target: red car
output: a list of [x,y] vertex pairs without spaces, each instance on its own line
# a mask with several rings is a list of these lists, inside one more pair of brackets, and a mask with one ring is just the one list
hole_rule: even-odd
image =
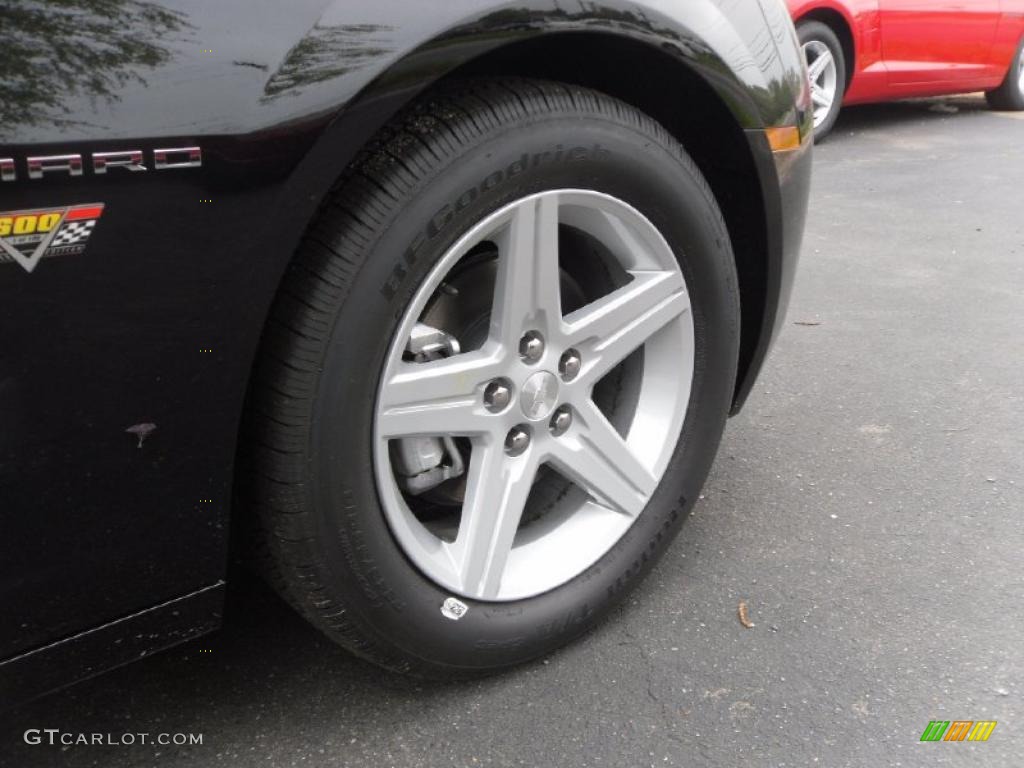
[[991,106],[998,109],[1024,110],[1024,0],[786,0],[808,62],[814,106],[815,137],[821,139],[833,126],[841,105],[915,97],[984,91]]

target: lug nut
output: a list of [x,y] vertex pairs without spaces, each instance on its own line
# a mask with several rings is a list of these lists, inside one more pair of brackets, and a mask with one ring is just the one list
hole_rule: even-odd
[[571,381],[578,375],[581,368],[581,358],[579,352],[574,349],[568,349],[561,357],[559,363],[559,371],[561,376],[564,381]]
[[523,453],[529,445],[530,441],[530,435],[528,429],[523,426],[515,426],[508,433],[505,440],[505,449],[507,454],[511,456],[517,456]]
[[563,406],[554,412],[550,420],[549,427],[552,434],[557,437],[562,435],[570,428],[573,419],[571,409],[567,406]]
[[532,363],[538,361],[543,354],[545,346],[543,337],[538,331],[529,331],[520,338],[519,347],[520,357],[526,362]]
[[485,407],[492,412],[499,412],[508,406],[511,400],[511,389],[507,384],[500,380],[496,380],[489,383],[485,389],[483,397]]

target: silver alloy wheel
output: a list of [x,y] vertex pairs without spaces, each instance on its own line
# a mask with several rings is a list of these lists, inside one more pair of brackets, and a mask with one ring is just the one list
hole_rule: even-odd
[[827,118],[837,95],[838,73],[835,59],[827,45],[820,41],[812,40],[803,44],[803,51],[807,62],[813,108],[813,122],[814,128],[819,127]]
[[[393,340],[381,379],[376,408],[374,462],[379,495],[390,527],[402,550],[428,578],[456,594],[480,600],[516,600],[543,593],[574,578],[607,553],[642,512],[657,487],[678,442],[688,404],[694,367],[694,331],[686,283],[671,247],[647,218],[623,201],[597,192],[567,189],[534,194],[507,205],[477,224],[444,255],[412,299]],[[488,336],[480,348],[426,363],[402,359],[413,331],[442,281],[470,250],[486,241],[497,247],[497,265]],[[396,480],[388,441],[416,436],[468,438],[471,447],[458,531],[450,541],[430,530],[414,515]],[[585,233],[606,248],[630,278],[623,286],[563,316],[559,274],[559,232],[566,227]],[[596,384],[639,348],[643,348],[635,410],[621,434],[591,398]],[[545,464],[584,491],[528,524],[519,525],[537,472]],[[497,413],[485,406],[484,392],[494,380],[511,383],[510,406]],[[524,358],[519,344],[531,331],[544,340],[537,359]],[[570,377],[559,373],[567,358],[579,358],[579,371]],[[506,447],[515,438],[515,452]]]
[[1018,64],[1018,86],[1021,94],[1024,95],[1024,44],[1021,47]]

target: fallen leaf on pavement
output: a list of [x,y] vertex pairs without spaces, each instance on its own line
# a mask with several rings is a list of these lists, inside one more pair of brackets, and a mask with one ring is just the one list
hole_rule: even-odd
[[755,623],[751,622],[748,616],[748,611],[746,602],[741,600],[738,606],[738,617],[741,624],[747,629],[755,627]]

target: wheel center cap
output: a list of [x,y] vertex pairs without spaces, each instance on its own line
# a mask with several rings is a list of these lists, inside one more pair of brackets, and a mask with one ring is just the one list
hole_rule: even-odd
[[527,419],[536,421],[546,418],[553,409],[557,402],[559,383],[557,377],[547,371],[540,371],[530,376],[522,386],[520,397],[521,408]]

